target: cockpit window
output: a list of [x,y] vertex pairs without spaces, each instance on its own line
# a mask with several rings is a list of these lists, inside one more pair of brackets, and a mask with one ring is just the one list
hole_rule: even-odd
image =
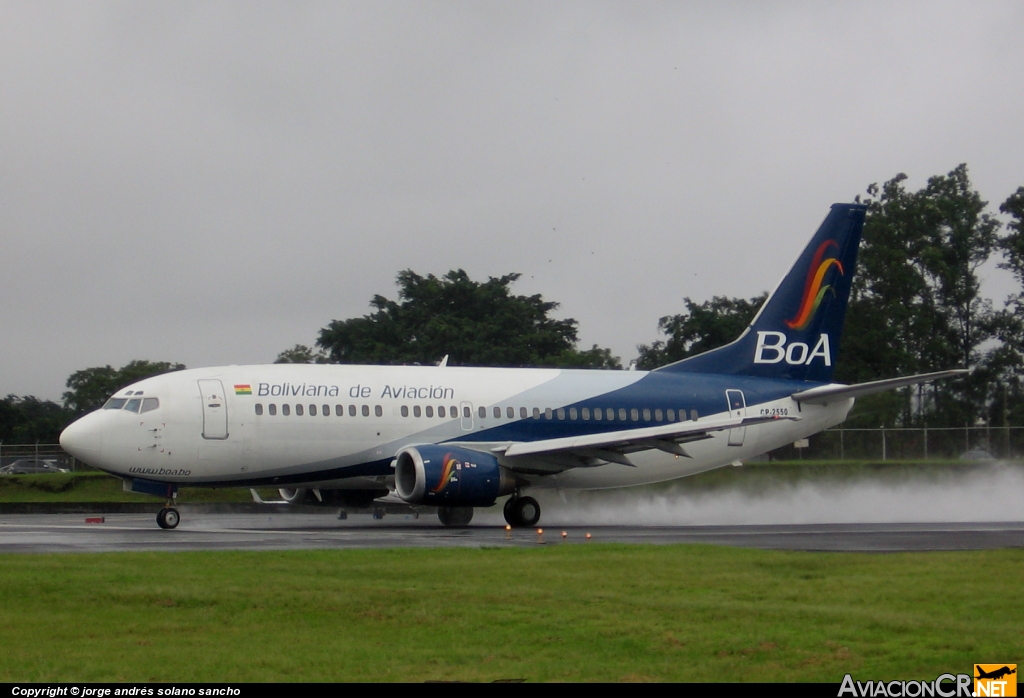
[[127,401],[124,408],[127,411],[138,413],[142,402],[142,398],[132,398]]
[[159,406],[159,402],[158,398],[144,398],[143,400],[141,412],[143,413],[157,409]]
[[115,410],[123,408],[123,407],[127,401],[125,398],[111,398],[104,404],[103,409],[108,410]]

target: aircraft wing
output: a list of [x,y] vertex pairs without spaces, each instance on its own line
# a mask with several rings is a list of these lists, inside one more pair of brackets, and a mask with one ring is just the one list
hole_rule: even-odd
[[970,369],[957,369],[898,378],[881,380],[852,385],[827,385],[809,389],[792,394],[791,398],[801,403],[824,405],[837,400],[860,397],[898,388],[969,373]]
[[625,454],[642,450],[657,449],[682,457],[691,457],[680,444],[712,438],[714,432],[777,421],[781,419],[795,420],[799,417],[762,416],[758,417],[738,417],[692,422],[678,422],[659,426],[536,441],[511,443],[496,447],[491,450],[502,454],[507,458],[550,456],[570,456],[580,460],[582,465],[595,465],[597,460],[635,466]]

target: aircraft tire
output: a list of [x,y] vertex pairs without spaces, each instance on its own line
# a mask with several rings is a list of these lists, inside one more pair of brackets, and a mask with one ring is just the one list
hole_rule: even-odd
[[473,507],[438,507],[438,517],[441,523],[447,527],[463,527],[468,525],[471,521],[473,517],[474,511]]
[[157,522],[160,527],[164,529],[173,529],[177,527],[180,522],[180,514],[175,508],[165,507],[157,514]]
[[531,497],[518,497],[507,502],[504,509],[504,515],[507,522],[514,527],[532,527],[539,521],[541,512],[540,507],[537,501]]

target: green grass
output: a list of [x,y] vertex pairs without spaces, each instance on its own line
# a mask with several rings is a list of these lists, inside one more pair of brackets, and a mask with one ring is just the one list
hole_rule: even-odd
[[[972,472],[992,468],[991,464],[966,461],[808,461],[751,462],[740,468],[727,467],[650,487],[654,489],[669,487],[683,487],[697,491],[736,486],[757,488],[809,479],[829,478],[838,480],[867,477],[893,479]],[[154,502],[152,496],[122,492],[121,479],[99,472],[0,476],[0,502]],[[212,502],[252,502],[248,488],[186,488],[179,489],[178,502],[183,503]],[[260,488],[259,493],[264,499],[278,499],[277,490]],[[1018,462],[1008,467],[1022,467]]]
[[[157,502],[159,498],[143,494],[123,492],[122,479],[98,472],[0,476],[0,502],[135,502],[152,503]],[[178,501],[184,503],[207,502],[253,502],[248,488],[179,488]],[[261,496],[277,498],[276,490],[260,490]]]
[[588,544],[509,549],[353,550],[266,552],[140,553],[0,556],[0,681],[385,681],[526,679],[532,681],[838,681],[849,671],[857,678],[933,678],[941,672],[968,672],[973,662],[1024,662],[1024,550],[883,555],[776,552],[702,546],[635,546]]

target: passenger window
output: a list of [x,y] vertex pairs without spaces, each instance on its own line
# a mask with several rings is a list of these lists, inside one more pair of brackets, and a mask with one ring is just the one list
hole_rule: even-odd
[[401,407],[401,416],[404,417],[408,417],[409,415],[409,410],[408,406],[404,405],[402,406]]
[[603,413],[602,408],[594,408],[593,413],[595,421],[596,420],[602,420],[603,418]]
[[[458,412],[458,408],[455,406],[451,406],[449,410],[449,414],[451,418],[457,418],[459,413]],[[466,416],[468,417],[468,413]]]
[[520,407],[519,414],[521,419],[526,419],[528,416],[528,411],[526,407]]
[[364,404],[361,408],[362,416],[367,417],[369,416],[369,406]]
[[667,418],[669,422],[674,422],[675,420],[675,413],[674,409],[668,409],[667,412]]
[[127,400],[123,398],[110,398],[104,405],[103,409],[117,410],[123,408]]
[[421,417],[421,408],[418,404],[413,407],[413,413],[414,417],[418,418]]
[[437,411],[438,417],[444,418],[446,415],[446,408],[443,406],[438,406]]
[[255,406],[255,414],[259,416],[264,414],[263,413],[263,405],[260,403],[256,403]]
[[284,416],[289,416],[290,414],[290,408],[289,404],[282,404],[281,409],[281,414]]
[[507,418],[512,419],[515,417],[514,407],[508,406],[506,409],[506,414]]
[[645,408],[644,410],[643,408],[643,420],[646,421],[650,421],[651,419],[651,411],[649,408]]
[[698,421],[698,413],[696,409],[692,409],[690,413],[691,419],[693,421]]
[[577,409],[575,408],[570,408],[569,413],[569,418],[574,421],[576,420],[578,415],[577,413]]
[[134,398],[129,400],[128,400],[123,409],[127,411],[138,413],[142,400],[138,398]]
[[495,406],[494,408],[493,406],[493,414],[494,418],[496,418],[500,419],[501,415],[501,412],[500,407]]
[[630,415],[633,422],[639,421],[639,412],[637,408],[633,408],[630,411]]
[[295,407],[295,414],[298,416],[303,416],[304,412],[303,406],[301,404],[297,404]]
[[309,404],[309,415],[312,416],[317,416],[317,407],[315,404],[311,404],[310,406]]
[[590,417],[590,409],[588,408],[582,408],[581,411],[581,415],[583,420],[585,421],[589,421]]
[[479,417],[484,418],[486,417],[486,409],[483,405],[478,408],[478,413]]
[[335,414],[339,417],[344,416],[344,408],[342,405],[338,404],[339,405],[335,405]]
[[325,404],[326,405],[322,405],[322,415],[326,417],[330,416],[330,406]]
[[552,408],[545,408],[544,412],[546,420],[550,420],[554,417],[553,416]]
[[540,419],[540,409],[536,407],[534,407],[532,413],[533,418],[536,419]]
[[467,419],[471,417],[471,410],[469,406],[464,406],[463,411],[463,417]]
[[618,411],[618,417],[619,421],[626,421],[627,417],[626,409],[624,408],[619,408]]
[[563,408],[558,408],[557,411],[557,416],[558,420],[563,421],[565,420],[565,409]]
[[431,418],[434,416],[433,411],[433,407],[429,405],[425,407],[425,415],[427,418]]
[[656,422],[657,421],[663,421],[663,413],[661,409],[656,409],[654,413]]
[[383,410],[381,405],[376,405],[374,408],[374,413],[376,417],[382,417],[383,413]]
[[143,413],[157,409],[159,406],[159,400],[156,398],[144,398],[141,411]]
[[275,416],[277,413],[277,409],[276,404],[271,403],[268,407],[268,411],[270,416]]
[[353,417],[357,415],[357,407],[354,405],[349,405],[349,410],[348,408],[349,416]]

